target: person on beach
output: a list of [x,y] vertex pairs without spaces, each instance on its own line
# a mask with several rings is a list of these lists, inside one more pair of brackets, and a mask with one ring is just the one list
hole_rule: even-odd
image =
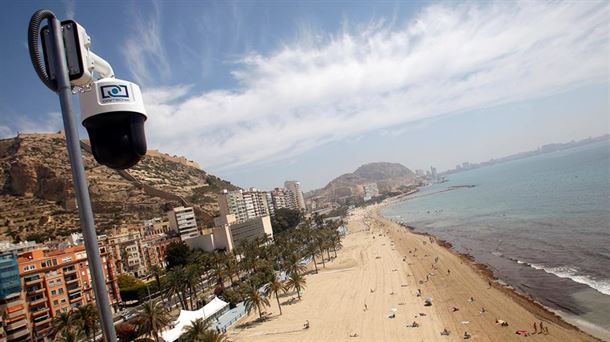
[[469,300],[467,300],[471,303],[475,301],[473,297],[471,296]]
[[469,335],[468,332],[467,333],[465,330],[463,339],[470,339],[471,337],[470,333]]
[[543,333],[544,329],[543,323],[542,320],[539,324],[540,330],[538,333],[540,334]]
[[417,297],[420,297],[421,295],[421,289],[418,288],[417,291]]
[[309,321],[307,319],[306,322],[304,325],[304,329],[309,329],[310,325]]
[[486,311],[487,310],[483,307],[482,306],[480,313],[480,314],[484,314]]
[[454,306],[455,307],[452,307],[451,311],[454,312],[460,311],[459,310],[459,308],[458,308]]
[[364,305],[364,311],[367,311],[368,309],[368,307],[366,303]]
[[440,332],[441,336],[449,336],[450,333],[445,327],[441,333]]
[[534,334],[537,334],[538,332],[538,327],[536,322],[535,321],[533,326],[534,330]]
[[447,272],[449,276],[451,272],[449,268],[447,271]]

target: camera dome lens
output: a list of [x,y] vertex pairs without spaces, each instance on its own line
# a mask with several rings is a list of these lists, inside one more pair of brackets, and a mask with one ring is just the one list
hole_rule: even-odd
[[91,143],[92,152],[96,160],[101,164],[114,169],[126,169],[136,164],[145,155],[147,150],[144,126],[145,116],[139,113],[133,112],[112,112],[108,113],[95,115],[83,121],[83,125],[87,130]]

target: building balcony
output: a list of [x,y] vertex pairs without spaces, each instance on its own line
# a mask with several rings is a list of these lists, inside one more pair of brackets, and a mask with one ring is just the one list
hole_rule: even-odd
[[46,303],[47,299],[47,298],[43,296],[43,297],[33,300],[29,301],[30,307],[31,307],[44,303]]
[[29,335],[30,331],[27,329],[24,329],[13,332],[9,333],[8,332],[6,336],[9,341],[17,340],[24,337]]
[[68,286],[66,289],[68,293],[73,293],[73,292],[81,290],[81,287],[76,284],[72,286]]
[[40,331],[40,327],[50,322],[51,322],[52,319],[48,314],[47,317],[39,320],[34,319],[33,322],[34,325],[37,330]]
[[25,326],[27,326],[27,321],[24,316],[24,319],[19,320],[11,323],[6,323],[5,327],[5,331],[13,331]]
[[67,279],[66,277],[65,283],[68,284],[72,284],[76,282],[78,282],[79,279],[76,276],[75,278]]
[[76,273],[77,271],[75,267],[71,267],[69,268],[63,268],[62,270],[64,275]]
[[34,279],[29,279],[24,281],[24,283],[26,286],[33,285],[39,283],[40,283],[44,280],[42,279],[44,278],[38,277]]
[[34,294],[43,293],[45,289],[43,288],[45,287],[32,287],[30,288],[26,288],[26,292],[29,294]]
[[32,317],[36,317],[41,315],[45,313],[48,313],[50,309],[49,308],[45,306],[46,307],[38,307],[36,311],[32,310],[31,309],[31,313]]
[[25,309],[22,309],[17,311],[6,315],[5,319],[4,317],[5,322],[12,322],[20,320],[26,317],[26,313]]

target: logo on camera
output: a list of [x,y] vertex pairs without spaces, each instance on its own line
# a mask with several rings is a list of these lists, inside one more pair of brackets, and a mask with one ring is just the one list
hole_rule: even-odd
[[129,98],[128,86],[124,85],[107,85],[109,86],[104,86],[100,87],[103,100],[104,99],[119,98]]

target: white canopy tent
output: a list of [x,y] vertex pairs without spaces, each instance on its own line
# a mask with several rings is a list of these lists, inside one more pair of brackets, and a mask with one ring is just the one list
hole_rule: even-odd
[[183,329],[191,324],[191,322],[201,318],[206,319],[212,316],[218,312],[229,306],[229,303],[223,301],[217,297],[202,308],[198,310],[194,311],[181,310],[177,321],[173,323],[173,328],[160,333],[163,340],[167,342],[175,342],[183,333]]

